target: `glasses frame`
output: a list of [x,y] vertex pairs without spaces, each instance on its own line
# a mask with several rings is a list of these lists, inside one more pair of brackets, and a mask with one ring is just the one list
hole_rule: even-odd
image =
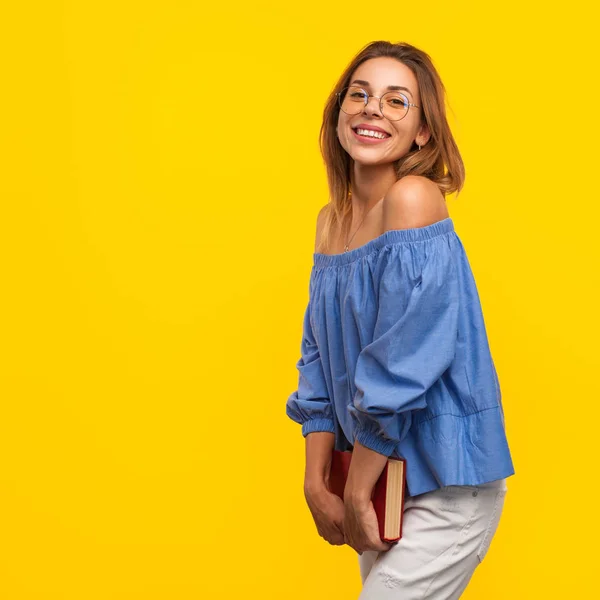
[[[340,92],[336,92],[339,108],[346,114],[350,114],[342,110],[342,92],[351,88],[355,88],[364,92],[364,104],[366,109],[371,98],[377,98],[379,101],[379,106],[382,116],[387,119],[395,122],[401,120],[407,116],[411,107],[419,108],[421,107],[408,101],[409,99],[406,95],[400,92],[395,92],[406,98],[408,107],[404,115],[399,119],[390,119],[384,114],[383,110],[382,99],[386,94],[393,93],[393,91],[389,91],[383,94],[381,97],[369,94],[365,89],[358,86],[351,85],[344,88]],[[360,114],[361,110],[356,113],[351,114]]]

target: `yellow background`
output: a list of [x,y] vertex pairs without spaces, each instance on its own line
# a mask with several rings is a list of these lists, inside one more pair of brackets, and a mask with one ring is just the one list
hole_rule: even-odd
[[[362,46],[375,39],[412,42],[431,54],[448,91],[451,123],[467,167],[465,192],[447,202],[476,277],[502,390],[508,434],[517,473],[510,481],[504,515],[488,555],[463,597],[474,599],[588,598],[596,587],[595,558],[598,535],[595,489],[600,425],[598,370],[598,120],[596,20],[583,3],[506,2],[484,6],[480,2],[332,3],[225,2],[206,7],[189,2],[15,2],[3,7],[0,22],[1,339],[0,374],[0,599],[47,600],[239,598],[356,598],[360,589],[357,557],[350,547],[333,547],[318,536],[302,494],[304,443],[299,426],[285,416],[285,400],[296,387],[302,316],[307,298],[316,213],[327,200],[326,178],[316,142],[324,101],[343,68]],[[300,86],[301,104],[289,102]]]

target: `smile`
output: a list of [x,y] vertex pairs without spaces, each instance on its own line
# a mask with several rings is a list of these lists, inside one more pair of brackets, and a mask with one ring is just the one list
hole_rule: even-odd
[[376,144],[384,141],[390,137],[390,135],[370,130],[358,128],[357,130],[352,129],[354,137],[364,143],[371,144]]

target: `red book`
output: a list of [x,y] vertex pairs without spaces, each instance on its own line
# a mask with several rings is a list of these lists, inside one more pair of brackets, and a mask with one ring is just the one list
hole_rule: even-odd
[[[374,487],[371,497],[378,522],[381,541],[392,542],[398,541],[402,536],[402,528],[406,481],[406,476],[405,472],[406,460],[402,458],[388,457],[388,461]],[[329,481],[329,490],[343,500],[345,486],[352,456],[352,451],[345,451],[333,450]]]

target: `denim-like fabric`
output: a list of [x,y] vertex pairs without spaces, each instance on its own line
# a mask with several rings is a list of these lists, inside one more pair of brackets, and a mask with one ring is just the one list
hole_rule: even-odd
[[398,456],[407,459],[407,495],[416,495],[449,485],[476,485],[510,476],[515,473],[505,431],[500,387],[488,343],[482,310],[471,268],[451,217],[423,227],[388,231],[360,247],[341,254],[314,253],[309,286],[309,299],[304,316],[298,387],[288,398],[285,414],[302,425],[302,435],[315,431],[335,432],[337,449],[350,449],[356,441],[386,456]]

